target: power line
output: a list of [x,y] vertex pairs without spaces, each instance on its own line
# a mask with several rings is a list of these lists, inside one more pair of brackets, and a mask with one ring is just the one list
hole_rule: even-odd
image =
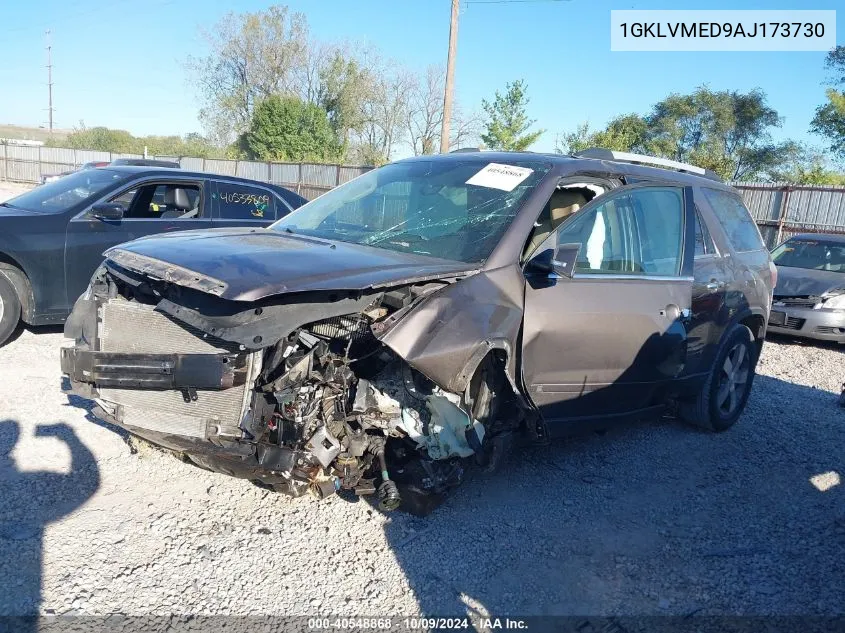
[[46,45],[47,55],[48,85],[48,103],[49,125],[49,131],[51,135],[53,131],[53,110],[54,112],[52,97],[52,92],[53,84],[52,79],[51,44],[50,37],[51,33],[48,29],[45,33],[47,46]]

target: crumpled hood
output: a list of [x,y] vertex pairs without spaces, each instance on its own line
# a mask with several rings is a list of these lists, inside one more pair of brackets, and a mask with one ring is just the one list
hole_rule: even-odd
[[187,231],[146,237],[109,249],[105,254],[110,260],[122,267],[216,295],[229,300],[252,301],[276,294],[320,290],[354,290],[380,287],[403,283],[463,275],[477,270],[476,265],[340,242],[335,242],[263,229],[242,228]]
[[833,289],[845,287],[845,273],[829,271],[813,270],[792,267],[778,266],[778,278],[774,293],[775,297],[782,296],[820,296]]

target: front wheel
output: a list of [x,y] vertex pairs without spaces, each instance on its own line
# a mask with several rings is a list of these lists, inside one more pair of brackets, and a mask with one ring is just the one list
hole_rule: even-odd
[[725,334],[708,376],[700,391],[694,399],[680,403],[680,416],[683,420],[709,430],[719,432],[724,431],[733,426],[743,412],[752,387],[757,359],[757,350],[751,330],[746,325],[736,324]]
[[10,281],[0,269],[0,347],[4,344],[14,332],[18,326],[21,314],[21,306],[15,290]]

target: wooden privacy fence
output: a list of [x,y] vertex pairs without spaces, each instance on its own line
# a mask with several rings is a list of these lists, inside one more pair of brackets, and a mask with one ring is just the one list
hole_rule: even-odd
[[[372,169],[372,167],[331,164],[291,163],[279,163],[239,160],[213,159],[195,157],[150,156],[146,158],[176,161],[186,170],[208,172],[222,175],[237,176],[280,185],[290,188],[306,198],[311,199]],[[0,143],[0,179],[21,182],[40,183],[43,176],[73,170],[88,162],[99,161],[111,161],[118,158],[145,158],[141,155],[38,146],[25,146]]]

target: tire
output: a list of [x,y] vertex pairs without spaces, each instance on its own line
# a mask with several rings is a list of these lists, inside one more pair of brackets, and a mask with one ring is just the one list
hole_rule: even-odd
[[0,347],[8,340],[18,327],[21,315],[21,305],[15,290],[11,282],[3,273],[2,267],[0,270]]
[[710,372],[699,393],[694,399],[680,402],[679,411],[681,419],[696,426],[715,432],[722,432],[734,425],[743,412],[753,384],[758,353],[751,330],[744,325],[736,324],[724,335]]

